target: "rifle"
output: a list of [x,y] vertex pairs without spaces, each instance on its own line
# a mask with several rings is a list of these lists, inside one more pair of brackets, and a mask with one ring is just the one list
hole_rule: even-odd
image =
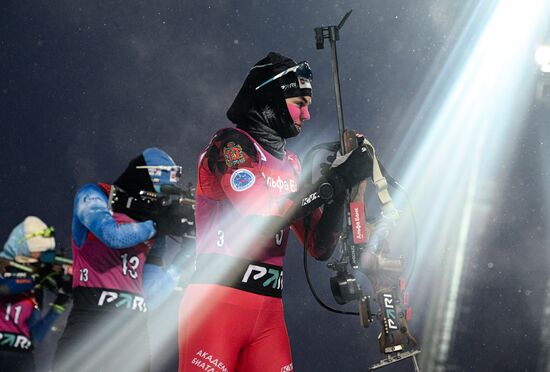
[[[4,278],[13,278],[17,279],[28,278],[34,280],[35,284],[34,289],[47,288],[56,294],[60,291],[70,294],[72,285],[72,267],[73,261],[64,257],[55,255],[55,251],[50,251],[42,252],[38,259],[26,258],[26,263],[21,263],[16,260],[0,259],[0,272]],[[11,268],[13,270],[6,271],[7,268]]]
[[[405,289],[405,283],[399,277],[402,272],[403,264],[402,259],[394,260],[388,258],[389,248],[386,238],[390,228],[398,219],[398,213],[393,204],[388,189],[388,184],[381,165],[376,158],[374,146],[365,139],[373,164],[373,180],[381,206],[382,218],[376,223],[367,225],[364,200],[367,184],[365,180],[348,192],[349,205],[345,205],[346,225],[341,242],[341,258],[326,265],[337,273],[330,280],[331,290],[337,303],[342,305],[352,301],[358,301],[359,313],[344,313],[359,315],[363,327],[367,328],[375,319],[380,321],[382,328],[378,338],[380,350],[387,357],[369,367],[374,370],[411,357],[416,372],[420,371],[415,357],[420,351],[416,340],[410,333],[407,322],[410,318],[411,314]],[[337,26],[318,27],[314,29],[317,49],[324,49],[324,39],[329,39],[331,50],[331,57],[340,140],[340,154],[345,154],[358,147],[356,133],[345,129],[341,95],[336,43],[340,39],[339,32],[352,11],[350,9]],[[349,269],[363,271],[371,283],[376,295],[373,301],[378,304],[378,311],[373,312],[371,306],[371,297],[364,295],[361,287]]]
[[174,232],[173,235],[187,238],[194,239],[194,212],[195,206],[194,189],[190,183],[186,188],[180,188],[174,185],[162,185],[159,193],[141,190],[139,196],[135,197],[130,195],[116,185],[112,185],[109,197],[109,204],[113,211],[123,213],[138,221],[155,220],[161,217],[168,217],[174,221],[173,228]]

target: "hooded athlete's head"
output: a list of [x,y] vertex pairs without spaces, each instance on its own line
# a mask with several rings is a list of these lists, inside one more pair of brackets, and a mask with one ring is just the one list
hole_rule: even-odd
[[172,158],[165,152],[157,148],[147,148],[138,156],[130,161],[127,168],[114,182],[115,185],[126,191],[129,195],[138,196],[141,190],[153,192],[160,192],[161,185],[172,185],[177,183],[182,173],[182,167],[176,165]]
[[8,239],[5,244],[3,249],[0,253],[0,257],[11,260],[17,260],[21,262],[28,262],[28,258],[38,258],[39,254],[46,251],[55,249],[54,229],[46,225],[40,218],[33,216],[27,216],[26,219],[15,227],[10,234]]
[[[300,131],[300,125],[295,125],[296,120],[294,112],[289,112],[290,108],[287,104],[287,98],[300,97],[307,97],[311,98],[312,92],[311,84],[312,74],[308,64],[304,62],[298,64],[293,60],[280,54],[272,52],[263,59],[256,63],[250,71],[233,103],[227,112],[227,117],[240,128],[248,132],[268,150],[280,154],[284,149],[284,139],[296,136]],[[309,115],[306,110],[305,120],[309,119]]]

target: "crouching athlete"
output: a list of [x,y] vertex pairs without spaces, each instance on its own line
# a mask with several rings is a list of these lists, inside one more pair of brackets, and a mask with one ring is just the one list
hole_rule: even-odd
[[286,139],[299,134],[305,121],[311,119],[308,110],[312,96],[312,73],[307,63],[297,63],[285,56],[273,52],[253,66],[226,115],[237,127],[219,130],[201,155],[199,161],[196,201],[197,254],[195,272],[181,302],[179,328],[180,372],[202,371],[277,372],[293,370],[290,346],[284,318],[282,301],[283,275],[283,261],[290,229],[303,244],[307,230],[307,252],[317,260],[327,260],[331,255],[341,231],[345,190],[369,176],[370,157],[361,146],[310,188],[302,190],[299,186],[300,163],[296,155],[286,149]]
[[[29,216],[13,229],[0,254],[0,259],[2,263],[0,273],[0,371],[7,371],[30,372],[35,370],[33,351],[44,339],[63,310],[70,297],[65,293],[57,293],[57,297],[45,316],[41,310],[40,291],[39,287],[43,277],[32,272],[32,268],[38,263],[38,259],[43,252],[52,252],[55,248],[55,239],[53,235],[53,228],[47,226],[39,217]],[[29,268],[25,272],[20,268]]]

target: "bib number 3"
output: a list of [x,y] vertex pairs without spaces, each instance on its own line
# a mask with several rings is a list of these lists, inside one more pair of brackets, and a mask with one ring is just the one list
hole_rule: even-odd
[[222,247],[224,244],[224,231],[222,230],[218,230],[217,235],[218,233],[218,239],[216,243],[218,247]]

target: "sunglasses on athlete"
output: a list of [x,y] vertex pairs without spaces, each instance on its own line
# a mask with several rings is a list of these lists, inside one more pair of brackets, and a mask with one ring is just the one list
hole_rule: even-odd
[[53,227],[47,227],[42,230],[29,234],[25,235],[20,241],[21,242],[28,240],[35,237],[41,236],[45,238],[49,238],[54,237],[55,233],[55,231]]
[[271,82],[291,72],[295,72],[299,78],[303,78],[309,80],[313,80],[312,72],[309,65],[307,61],[303,61],[294,66],[289,68],[281,72],[269,79],[264,82],[255,88],[255,91],[262,87]]
[[178,166],[176,165],[172,166],[158,165],[153,165],[149,166],[136,166],[136,169],[146,169],[148,170],[150,174],[158,172],[160,176],[160,171],[166,171],[170,172],[170,177],[171,179],[175,177],[177,181],[178,180],[180,179],[183,173],[182,172],[182,166]]

